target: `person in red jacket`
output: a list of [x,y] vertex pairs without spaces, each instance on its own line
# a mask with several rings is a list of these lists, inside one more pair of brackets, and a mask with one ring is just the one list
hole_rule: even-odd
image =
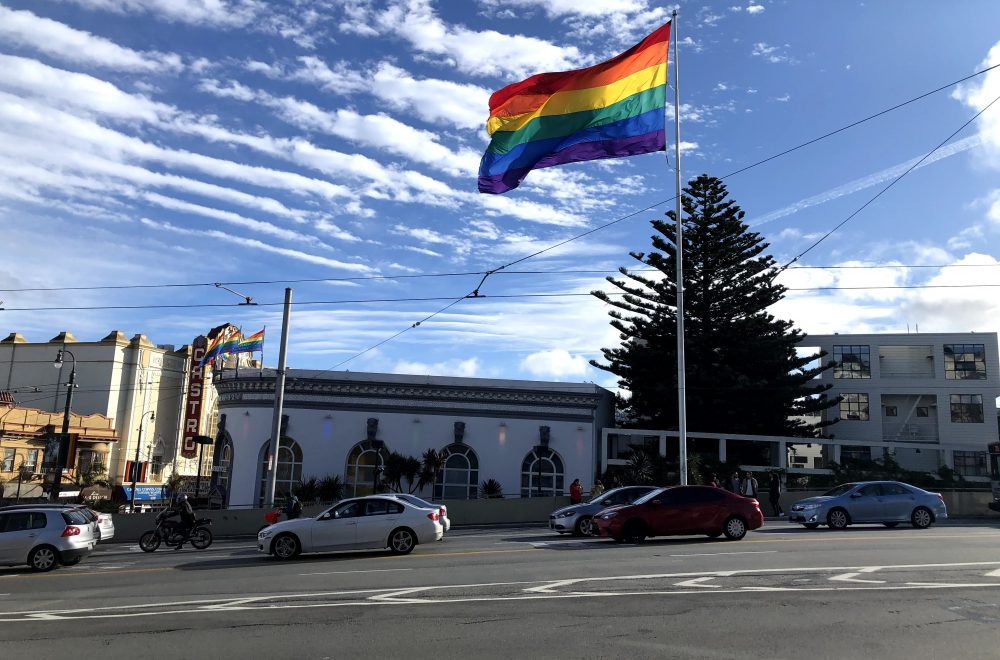
[[572,483],[570,487],[570,494],[571,504],[577,504],[582,502],[582,485],[579,479],[575,479]]

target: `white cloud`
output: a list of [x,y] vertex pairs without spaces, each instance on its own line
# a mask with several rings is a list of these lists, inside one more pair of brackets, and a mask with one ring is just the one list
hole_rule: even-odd
[[0,37],[7,45],[27,47],[56,58],[77,64],[98,66],[118,70],[142,72],[175,71],[182,68],[181,58],[174,54],[140,52],[120,46],[107,39],[68,26],[53,20],[41,17],[25,10],[12,10],[0,5]]
[[392,373],[401,374],[447,376],[462,377],[477,377],[481,369],[480,360],[474,357],[462,360],[455,359],[434,363],[428,363],[406,360],[399,360],[392,368]]
[[761,13],[765,11],[765,6],[761,5],[752,2],[747,6],[746,11],[747,13],[753,15]]
[[768,44],[765,42],[758,42],[753,45],[752,56],[759,57],[768,62],[773,63],[784,63],[795,64],[799,61],[785,51],[790,47],[786,44],[783,46],[776,46]]
[[234,27],[248,25],[259,16],[264,6],[259,0],[67,0],[87,9],[108,11],[121,14],[128,13],[147,13],[164,20],[195,25],[211,25],[221,27]]
[[[951,95],[976,111],[983,110],[986,106],[1000,95],[1000,69],[994,69],[959,87]],[[978,133],[985,147],[984,154],[990,166],[1000,169],[1000,107],[999,101],[981,115],[977,121]],[[997,42],[990,50],[986,58],[979,66],[980,70],[1000,64],[1000,42]]]
[[536,377],[544,377],[558,379],[583,376],[589,371],[590,367],[587,359],[579,355],[573,355],[563,349],[553,349],[534,353],[524,358],[520,364],[521,369]]

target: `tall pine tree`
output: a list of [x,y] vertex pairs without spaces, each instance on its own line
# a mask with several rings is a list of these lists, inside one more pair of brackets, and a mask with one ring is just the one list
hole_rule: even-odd
[[[823,423],[811,424],[801,419],[837,403],[823,393],[830,388],[811,379],[830,366],[818,366],[821,354],[799,356],[795,350],[803,335],[790,322],[774,318],[767,310],[784,297],[785,287],[775,283],[776,263],[765,251],[769,245],[743,222],[744,213],[728,196],[721,180],[703,174],[689,183],[682,196],[684,252],[683,256],[687,429],[693,431],[814,437]],[[670,221],[653,220],[652,253],[630,252],[631,256],[656,275],[619,268],[624,279],[606,278],[625,295],[611,296],[597,290],[592,294],[611,306],[611,325],[620,332],[621,347],[601,349],[607,364],[591,360],[591,365],[617,375],[619,385],[632,396],[619,398],[620,409],[630,424],[646,428],[677,429],[677,408],[675,212],[670,211]]]

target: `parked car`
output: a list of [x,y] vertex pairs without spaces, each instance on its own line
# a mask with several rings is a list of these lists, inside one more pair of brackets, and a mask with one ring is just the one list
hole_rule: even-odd
[[592,535],[593,516],[607,507],[619,505],[630,504],[641,497],[659,488],[653,486],[628,486],[612,489],[594,497],[588,502],[572,505],[558,509],[549,515],[549,529],[561,533],[567,533],[586,536]]
[[440,540],[444,533],[438,509],[423,508],[391,496],[368,496],[343,500],[314,518],[304,518],[282,521],[266,527],[258,533],[258,550],[272,555],[279,559],[290,559],[303,552],[315,552],[356,549],[388,549],[397,554],[408,554],[416,545]]
[[810,530],[826,523],[831,529],[842,529],[854,523],[880,523],[888,527],[895,527],[901,522],[910,522],[913,527],[921,529],[928,527],[937,520],[947,518],[947,509],[941,494],[927,491],[912,485],[893,481],[871,481],[841,484],[820,496],[803,499],[793,504],[789,513],[789,521],[800,523]]
[[[22,510],[36,508],[48,508],[58,510],[62,510],[68,508],[72,508],[80,512],[93,526],[91,530],[98,542],[102,540],[108,540],[114,536],[114,527],[109,515],[99,513],[84,505],[78,504],[50,503],[43,502],[32,504],[17,504],[0,507],[0,512],[8,510]],[[109,528],[106,537],[105,533],[106,527],[102,521],[104,516],[107,516]]]
[[447,511],[447,507],[443,504],[438,504],[432,503],[414,495],[405,493],[394,493],[393,496],[408,502],[420,508],[437,508],[439,511],[439,519],[443,527],[444,534],[450,530],[450,520]]
[[730,540],[741,540],[748,531],[762,527],[764,519],[757,500],[740,496],[720,488],[705,486],[679,486],[657,489],[631,504],[611,507],[594,516],[595,535],[638,544],[649,537],[672,535],[706,535],[714,539],[724,534]]
[[0,511],[0,565],[15,565],[26,564],[35,571],[48,571],[60,564],[67,566],[75,565],[92,552],[97,542],[94,530],[96,525],[75,507],[32,506]]

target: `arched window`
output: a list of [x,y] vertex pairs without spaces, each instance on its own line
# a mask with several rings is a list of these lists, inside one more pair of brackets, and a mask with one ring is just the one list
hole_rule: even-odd
[[433,497],[439,499],[475,499],[478,494],[478,458],[474,450],[466,445],[457,443],[448,446],[441,450],[440,455],[442,467],[438,472]]
[[377,466],[383,465],[389,454],[383,442],[366,440],[354,446],[348,456],[345,474],[345,497],[352,497],[373,494],[374,490]]
[[[293,487],[301,481],[302,473],[302,451],[299,445],[291,438],[286,436],[280,439],[276,467],[276,477],[275,500],[283,499],[291,494]],[[270,442],[268,441],[262,447],[259,461],[260,469],[259,490],[258,497],[261,507],[264,503],[268,476],[268,457]]]
[[563,462],[560,456],[549,448],[540,446],[535,448],[527,454],[522,464],[521,475],[521,497],[549,497],[562,494],[564,485],[564,471]]
[[227,440],[224,445],[222,451],[219,464],[220,470],[218,474],[218,484],[224,493],[228,502],[229,488],[230,484],[232,464],[232,458],[233,452],[231,443]]

